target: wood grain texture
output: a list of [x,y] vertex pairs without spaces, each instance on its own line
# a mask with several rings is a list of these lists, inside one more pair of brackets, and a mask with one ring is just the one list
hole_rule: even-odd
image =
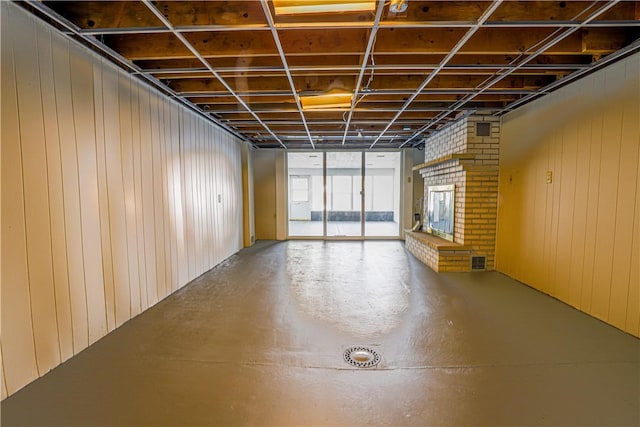
[[[2,37],[2,314],[2,399],[12,394],[215,265],[214,248],[219,246],[225,258],[241,249],[241,242],[234,239],[223,242],[212,226],[219,218],[212,202],[211,190],[219,185],[238,198],[243,190],[234,173],[241,171],[239,140],[137,81],[10,4],[2,2],[2,28],[11,30],[12,37]],[[238,206],[229,202],[231,213],[225,226],[233,235],[243,228]],[[231,162],[226,173],[217,173],[213,167],[221,145]]]
[[96,165],[98,188],[98,201],[100,224],[100,235],[102,255],[102,269],[104,280],[104,294],[107,331],[115,330],[115,302],[113,268],[113,259],[111,251],[111,227],[109,213],[109,205],[107,184],[106,153],[105,143],[107,122],[104,109],[105,85],[103,81],[103,71],[104,61],[102,60],[98,63],[93,64],[94,98],[95,135],[96,147]]
[[54,62],[54,80],[56,92],[56,110],[58,115],[63,193],[65,236],[69,292],[71,307],[73,350],[75,355],[88,346],[87,302],[85,285],[81,231],[78,165],[76,150],[76,136],[71,94],[70,60],[69,44],[52,38],[52,46]]
[[[640,183],[640,128],[640,55],[636,54],[506,116],[503,123],[501,158],[501,173],[519,178],[508,184],[503,176],[501,184],[500,222],[505,221],[498,234],[498,269],[629,333],[639,337],[640,297],[639,215]],[[553,171],[553,183],[545,184],[545,170]],[[513,220],[524,213],[522,224]]]
[[50,34],[38,33],[38,53],[42,94],[42,100],[44,116],[44,129],[46,140],[46,150],[49,198],[49,211],[51,234],[51,247],[54,278],[53,276],[61,362],[69,359],[74,353],[73,344],[71,303],[70,299],[65,231],[66,226],[65,221],[64,192],[60,140],[59,118],[57,107],[53,63],[54,52]]
[[76,151],[78,170],[80,213],[80,227],[84,268],[88,320],[88,341],[92,344],[107,333],[103,267],[102,262],[102,251],[100,229],[100,217],[97,173],[95,119],[95,106],[93,76],[93,64],[89,58],[82,55],[82,51],[79,46],[72,45],[70,51],[72,107],[76,137]]
[[18,39],[13,51],[16,73],[16,89],[20,134],[27,259],[31,312],[33,324],[34,340],[38,370],[41,375],[49,370],[49,367],[60,363],[60,355],[55,304],[49,215],[41,215],[49,210],[49,201],[44,124],[39,69],[33,66],[33,58],[37,56],[38,49],[36,37]]
[[[129,304],[128,314],[132,317],[140,313],[141,309],[140,296],[140,270],[138,260],[138,253],[136,201],[133,149],[133,98],[131,80],[129,76],[118,75],[118,88],[119,98],[118,102],[119,116],[121,125],[119,139],[121,154],[121,162],[126,224],[126,239],[129,282],[128,288],[129,298],[124,289],[117,295],[122,298],[118,300],[126,313],[126,304]],[[124,283],[115,286],[124,287]],[[129,317],[124,317],[121,321],[125,321]]]
[[[1,135],[4,142],[2,148],[2,266],[1,270],[2,298],[1,322],[3,327],[2,334],[2,353],[4,376],[9,394],[18,388],[38,377],[38,370],[36,359],[33,324],[31,314],[27,259],[26,238],[20,135],[20,128],[16,88],[16,72],[13,51],[13,47],[6,38],[2,38],[2,75],[1,107],[2,115]],[[15,13],[2,11],[2,28],[19,29],[23,23]]]

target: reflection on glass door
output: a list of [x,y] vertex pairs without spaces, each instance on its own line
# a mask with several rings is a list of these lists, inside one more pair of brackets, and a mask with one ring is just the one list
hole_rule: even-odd
[[400,198],[400,152],[365,152],[365,236],[372,237],[392,237],[399,236]]
[[291,175],[290,180],[290,219],[296,221],[311,221],[311,216],[310,184],[310,176],[305,176]]
[[289,236],[294,237],[312,236],[310,237],[323,236],[323,214],[324,210],[323,195],[323,153],[288,153],[288,176],[289,198]]
[[318,237],[341,238],[382,237],[398,237],[400,230],[399,220],[400,214],[401,154],[397,152],[363,152],[341,151],[332,152],[288,153],[289,237]]
[[327,224],[326,237],[357,237],[362,236],[362,152],[347,152],[326,152],[326,220]]

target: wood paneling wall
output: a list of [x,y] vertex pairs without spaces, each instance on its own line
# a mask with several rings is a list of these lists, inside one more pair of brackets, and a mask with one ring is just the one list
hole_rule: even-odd
[[276,227],[277,207],[276,202],[276,189],[278,182],[276,179],[276,161],[277,157],[282,155],[279,150],[255,150],[254,160],[255,226],[256,240],[274,240],[277,238]]
[[[499,270],[633,335],[640,335],[640,55],[636,54],[590,76],[565,87],[504,117],[501,150],[499,217],[497,248]],[[552,183],[546,183],[548,171],[552,174]]]
[[241,145],[235,137],[156,92],[8,2],[2,2],[2,102],[1,203],[2,215],[1,310],[2,398],[17,391],[242,248],[242,200]]

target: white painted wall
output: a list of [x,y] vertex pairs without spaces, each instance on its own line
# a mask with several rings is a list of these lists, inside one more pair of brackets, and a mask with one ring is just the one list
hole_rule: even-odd
[[[503,120],[501,143],[499,209],[497,244],[497,269],[635,336],[640,336],[640,53],[625,59],[506,115]],[[552,173],[552,182],[547,183],[547,172]]]
[[1,261],[2,399],[11,394],[74,355],[242,248],[242,206],[241,145],[235,137],[144,85],[10,3],[0,2],[2,18],[1,97],[2,104],[1,201]]

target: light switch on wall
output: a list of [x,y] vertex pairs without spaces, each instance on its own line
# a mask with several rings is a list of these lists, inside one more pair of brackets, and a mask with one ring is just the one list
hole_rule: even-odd
[[547,171],[546,174],[546,182],[547,184],[551,184],[553,180],[552,171]]

